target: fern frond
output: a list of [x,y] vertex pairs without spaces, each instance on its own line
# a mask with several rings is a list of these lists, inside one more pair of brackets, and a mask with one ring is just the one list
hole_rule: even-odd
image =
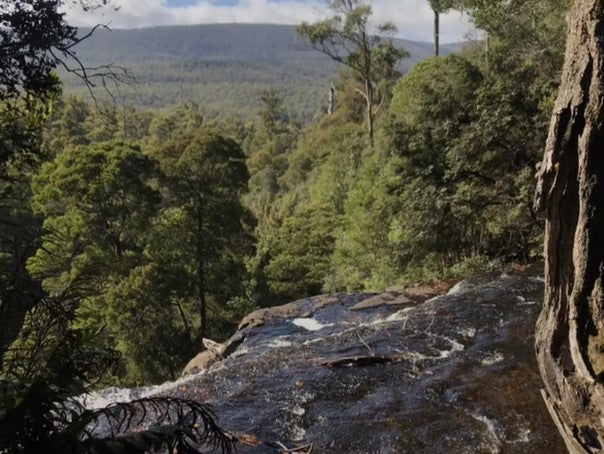
[[[78,425],[85,423],[83,444],[91,452],[96,452],[99,446],[116,448],[118,452],[148,452],[162,447],[168,449],[168,452],[189,453],[200,453],[204,450],[218,451],[227,454],[234,453],[234,445],[231,437],[218,425],[216,415],[209,406],[193,401],[169,397],[155,397],[142,399],[126,403],[116,403],[102,409],[84,412],[79,418]],[[123,447],[133,451],[120,451]]]

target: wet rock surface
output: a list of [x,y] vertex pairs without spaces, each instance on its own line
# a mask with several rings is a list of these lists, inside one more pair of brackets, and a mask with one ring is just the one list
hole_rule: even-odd
[[474,278],[456,285],[445,295],[420,302],[401,293],[380,296],[384,303],[378,305],[379,295],[362,294],[311,298],[249,316],[225,347],[224,358],[198,374],[144,392],[196,399],[211,403],[219,416],[222,427],[261,439],[262,444],[242,443],[237,447],[240,453],[279,453],[281,445],[291,448],[312,445],[314,453],[564,453],[563,445],[540,397],[541,383],[533,353],[534,325],[541,306],[544,284],[536,277],[503,274]]

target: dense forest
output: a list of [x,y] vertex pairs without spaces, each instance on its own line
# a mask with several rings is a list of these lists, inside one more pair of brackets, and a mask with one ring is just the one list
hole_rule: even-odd
[[[474,21],[489,34],[488,46],[479,43],[458,54],[425,60],[401,78],[394,59],[380,77],[386,106],[377,118],[374,145],[367,139],[364,99],[356,91],[363,83],[357,71],[343,64],[335,88],[335,109],[303,127],[291,121],[280,92],[268,89],[258,98],[262,106],[255,119],[206,116],[202,105],[187,103],[160,113],[112,103],[92,105],[75,96],[59,97],[26,119],[31,132],[32,160],[21,154],[5,162],[4,200],[11,200],[2,217],[16,227],[3,238],[3,277],[25,276],[49,294],[80,300],[74,323],[94,334],[95,342],[116,347],[124,354],[120,381],[133,384],[175,378],[188,358],[199,349],[201,337],[223,338],[249,310],[324,292],[383,289],[390,286],[497,268],[507,263],[526,263],[539,258],[543,225],[531,209],[535,167],[541,155],[563,52],[563,28],[567,2],[525,4],[521,16],[513,8],[472,7]],[[5,112],[4,122],[23,121]],[[143,317],[147,329],[135,330]]]
[[[158,27],[129,30],[98,30],[76,48],[78,53],[86,67],[115,63],[129,70],[137,81],[132,85],[122,85],[111,94],[121,103],[131,104],[139,107],[160,109],[182,102],[197,102],[205,113],[221,116],[229,115],[247,118],[255,116],[261,107],[261,91],[272,88],[278,90],[284,101],[287,114],[291,120],[306,123],[326,109],[330,83],[337,77],[337,64],[322,54],[315,52],[296,36],[292,26],[252,24],[206,24],[191,26]],[[400,62],[400,71],[405,73],[416,63],[432,55],[432,43],[395,39],[396,46],[409,50],[410,57]],[[78,95],[90,101],[85,83],[79,78],[58,67],[66,95]],[[447,54],[461,49],[461,44],[443,44],[442,53]],[[81,29],[80,33],[83,37],[90,29]],[[102,99],[104,93],[100,92],[95,95]]]
[[[246,63],[246,71],[261,72],[248,89],[232,63],[199,62],[190,54],[177,66],[163,58],[155,73],[164,87],[176,80],[206,93],[198,103],[186,103],[160,110],[99,99],[95,103],[73,94],[63,94],[55,72],[44,78],[30,68],[33,83],[21,88],[19,80],[3,80],[0,116],[0,276],[2,376],[22,391],[40,380],[64,350],[66,339],[89,352],[102,352],[114,366],[99,380],[86,374],[79,383],[141,385],[177,378],[186,362],[200,350],[203,338],[224,339],[233,331],[241,317],[255,308],[270,306],[320,293],[384,289],[388,287],[475,273],[541,260],[544,222],[532,208],[536,166],[541,157],[562,65],[569,0],[457,1],[442,7],[464,9],[486,38],[452,54],[428,58],[401,75],[401,63],[410,57],[399,41],[374,37],[369,29],[370,7],[339,12],[349,20],[300,25],[297,39],[326,57],[308,57],[307,73],[278,84],[276,71],[296,71],[293,66],[271,68]],[[232,96],[256,96],[242,110],[256,109],[254,115],[236,115]],[[333,103],[329,112],[317,107],[326,104],[329,76],[334,78]],[[164,105],[179,98],[165,91],[156,94]],[[61,362],[61,370],[52,369],[54,380],[74,365]],[[146,99],[158,87],[152,84],[139,93]],[[83,42],[81,55],[95,46],[92,38]],[[395,31],[387,24],[378,31],[385,36]],[[18,408],[22,400],[10,394],[12,408]],[[134,63],[139,71],[157,63]],[[232,76],[226,85],[219,81],[226,72]],[[215,114],[223,97],[226,111]],[[218,85],[205,84],[211,72]],[[59,306],[62,323],[55,324],[56,311]],[[60,39],[78,40],[71,32]],[[72,84],[81,74],[70,72]],[[278,32],[293,34],[293,30],[284,27]]]

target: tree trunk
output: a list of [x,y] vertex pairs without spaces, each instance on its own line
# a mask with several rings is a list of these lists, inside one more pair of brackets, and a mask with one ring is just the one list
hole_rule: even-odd
[[485,41],[485,52],[484,50],[485,55],[485,59],[487,68],[488,70],[490,63],[490,45],[491,39],[490,41],[490,36],[487,32],[486,34]]
[[434,44],[435,56],[439,56],[440,52],[440,13],[435,8],[434,11]]
[[198,282],[199,298],[198,302],[199,306],[201,323],[201,337],[205,337],[207,334],[207,302],[206,302],[204,285],[205,281],[203,267],[200,263],[198,270]]
[[200,195],[198,199],[199,206],[197,216],[196,248],[197,262],[197,276],[198,306],[200,317],[200,323],[201,339],[207,335],[207,308],[205,282],[205,271],[204,267],[205,261],[204,235],[203,224],[203,209],[201,208],[203,205],[202,197]]
[[604,450],[604,206],[604,3],[600,0],[577,0],[569,16],[569,33],[561,85],[553,116],[543,162],[541,166],[535,204],[547,213],[545,250],[546,266],[546,291],[543,311],[537,324],[536,347],[539,365],[546,388],[542,391],[547,406],[571,453],[596,453]]
[[335,95],[335,88],[333,84],[331,84],[329,90],[329,95],[327,113],[328,115],[332,115],[334,111]]
[[374,141],[374,111],[373,113],[374,103],[373,88],[370,80],[368,74],[365,81],[366,103],[366,118],[367,124],[368,134],[370,145],[373,149]]

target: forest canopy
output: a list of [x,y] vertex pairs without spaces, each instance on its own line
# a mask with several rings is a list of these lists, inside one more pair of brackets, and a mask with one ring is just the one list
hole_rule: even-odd
[[[173,26],[132,29],[97,30],[91,37],[77,46],[78,54],[85,63],[92,66],[114,62],[129,69],[138,82],[134,86],[124,85],[114,94],[119,101],[145,109],[163,109],[188,101],[198,103],[208,114],[254,118],[262,105],[260,99],[262,91],[272,88],[278,90],[284,100],[290,119],[307,124],[325,109],[331,82],[337,78],[337,66],[329,58],[314,51],[295,35],[295,27],[286,25],[254,24],[201,24],[190,26]],[[428,43],[394,38],[395,45],[409,51],[411,57],[401,62],[400,71],[405,73],[416,63],[432,55],[432,45]],[[58,68],[65,94],[87,97],[86,86],[80,79]],[[462,42],[442,45],[442,53],[446,54],[460,50]],[[89,29],[80,29],[80,34],[85,35]]]

